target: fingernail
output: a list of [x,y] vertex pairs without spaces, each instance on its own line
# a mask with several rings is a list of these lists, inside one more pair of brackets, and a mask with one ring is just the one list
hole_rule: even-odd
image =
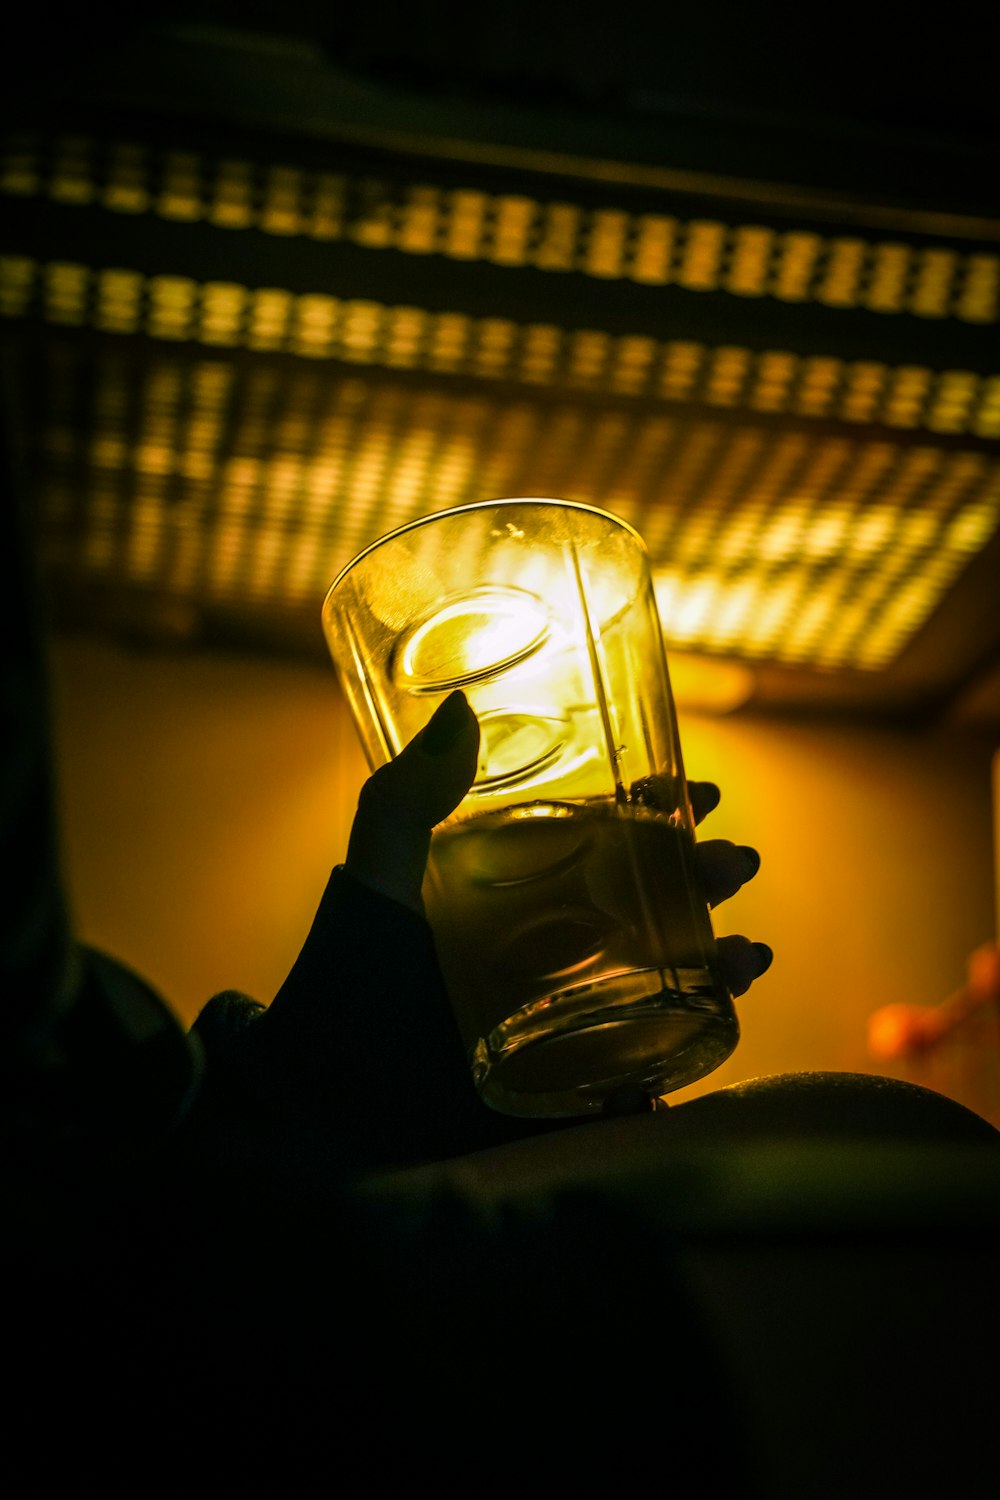
[[710,812],[716,809],[721,801],[721,789],[714,783],[708,782],[704,784],[704,790],[703,795],[706,806],[706,811]]
[[747,872],[746,879],[752,878],[760,868],[761,858],[757,850],[749,846],[738,846],[743,859],[744,863]]
[[767,944],[760,942],[754,942],[752,946],[758,958],[758,977],[766,972],[770,967],[773,961],[773,951]]
[[468,727],[471,710],[463,692],[456,688],[438,707],[421,734],[420,746],[423,751],[431,755],[440,755],[445,753],[453,746]]

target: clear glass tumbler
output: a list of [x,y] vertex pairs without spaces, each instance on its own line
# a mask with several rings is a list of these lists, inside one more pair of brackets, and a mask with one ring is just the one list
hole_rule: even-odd
[[455,1016],[482,1100],[500,1112],[533,1118],[599,1113],[609,1095],[634,1085],[656,1098],[705,1076],[729,1057],[740,1037],[735,1007],[719,972],[711,920],[693,862],[694,828],[662,635],[645,544],[626,522],[594,507],[555,499],[523,498],[482,502],[428,515],[376,541],[342,570],[327,592],[322,617],[325,637],[372,769],[398,754],[453,689],[462,688],[481,725],[480,763],[471,791],[433,834],[423,897]]

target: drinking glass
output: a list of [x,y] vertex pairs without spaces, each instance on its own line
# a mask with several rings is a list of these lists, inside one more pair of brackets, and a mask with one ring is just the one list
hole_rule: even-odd
[[620,518],[590,505],[550,498],[510,498],[470,504],[419,518],[373,543],[338,573],[321,612],[325,637],[372,770],[398,754],[453,689],[462,689],[480,721],[478,774],[460,805],[433,831],[423,895],[452,1008],[481,1098],[499,1112],[533,1118],[600,1113],[610,1095],[634,1086],[655,1099],[705,1076],[732,1054],[740,1034],[732,998],[721,976],[710,915],[693,860],[695,831],[647,550],[639,534]]

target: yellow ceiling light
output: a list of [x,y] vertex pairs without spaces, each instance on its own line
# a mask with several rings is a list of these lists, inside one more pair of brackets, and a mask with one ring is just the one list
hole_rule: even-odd
[[[589,411],[568,396],[544,408],[472,384],[451,392],[414,390],[384,374],[329,372],[313,361],[284,381],[270,367],[236,367],[204,349],[171,352],[135,365],[122,347],[105,352],[89,380],[85,364],[56,352],[47,373],[41,498],[54,549],[72,553],[91,576],[169,591],[205,586],[215,600],[245,596],[306,609],[342,563],[377,536],[423,513],[476,499],[528,491],[596,503],[635,524],[649,546],[668,646],[706,655],[829,669],[878,670],[898,654],[969,560],[987,544],[1000,524],[1000,464],[986,453],[880,436],[876,443],[802,431],[768,435],[750,427],[660,412]],[[375,313],[369,304],[352,323],[353,335],[370,337]],[[167,287],[180,309],[189,308],[189,287]],[[67,416],[84,403],[89,413],[82,431]]]
[[[869,516],[863,509],[808,503],[792,494],[752,531],[738,515],[706,529],[704,516],[680,521],[674,555],[684,562],[656,570],[657,599],[668,643],[696,650],[816,666],[873,669],[886,665],[925,619],[954,577],[1000,526],[1000,475],[995,467],[982,486],[952,484],[955,459],[946,460],[925,493],[923,510],[878,505]],[[935,493],[947,494],[947,504],[934,506]]]
[[[525,192],[423,163],[383,170],[373,161],[254,161],[121,139],[26,131],[0,142],[0,191],[31,226],[30,204],[85,222],[101,216],[108,238],[11,239],[0,256],[0,319],[40,335],[31,368],[32,452],[46,554],[85,588],[210,600],[220,619],[250,597],[258,609],[310,611],[340,566],[378,536],[428,511],[507,494],[554,495],[598,505],[630,521],[648,543],[671,659],[697,658],[677,694],[704,693],[716,669],[767,662],[819,671],[874,671],[892,664],[1000,525],[1000,374],[977,335],[1000,318],[1000,257],[995,244],[843,223],[756,222],[731,203],[674,196],[578,201],[574,184],[525,179]],[[151,245],[191,223],[200,243],[222,226],[223,253],[166,273],[161,251],[143,259],[140,219]],[[492,266],[515,291],[520,267],[553,295],[529,301],[462,297],[466,272],[489,279]],[[601,327],[602,302],[627,309],[648,289],[689,315],[653,327],[637,313]],[[281,260],[264,255],[259,274],[246,257],[245,229],[280,239],[298,273],[283,278]],[[344,266],[369,265],[369,276],[317,277],[313,250],[338,240]],[[853,341],[847,329],[876,315],[888,337]],[[591,302],[562,294],[577,277],[590,278]],[[832,342],[798,327],[799,305]]]

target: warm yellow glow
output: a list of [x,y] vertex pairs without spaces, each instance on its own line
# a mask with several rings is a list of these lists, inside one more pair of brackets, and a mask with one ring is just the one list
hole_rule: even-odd
[[[201,358],[177,358],[169,346],[151,360],[131,357],[126,341],[98,361],[93,389],[79,390],[80,366],[53,367],[42,439],[43,506],[85,568],[134,568],[137,583],[169,587],[179,517],[189,531],[178,579],[252,579],[269,598],[299,601],[373,538],[428,511],[523,489],[525,474],[549,493],[598,504],[637,525],[649,548],[668,645],[704,654],[820,667],[878,669],[894,657],[1000,525],[1000,470],[990,454],[892,436],[892,425],[1000,435],[1000,376],[743,349],[514,321],[238,285],[9,255],[0,258],[0,313],[201,344]],[[745,407],[882,422],[882,433],[773,432],[678,410],[588,410],[572,396],[543,408],[488,383],[512,377],[727,404],[736,395]],[[993,286],[996,259],[912,252],[907,263],[929,317],[954,304],[964,285]],[[125,545],[126,516],[146,480],[172,479],[162,547]],[[746,295],[754,295],[750,270],[768,248],[772,270],[827,253],[823,244],[747,232],[726,241],[739,250]],[[511,203],[504,233],[524,230],[582,241],[588,229],[574,205],[534,205]],[[647,249],[688,255],[718,244],[717,232],[647,215],[641,222]],[[309,354],[292,382],[204,348],[212,343]],[[389,365],[463,373],[463,393],[417,392],[385,373]],[[224,521],[239,515],[246,521],[237,566],[213,558]],[[866,249],[886,297],[903,260],[889,244]],[[472,195],[462,211],[494,245],[488,197]],[[103,483],[117,484],[117,533],[93,501]],[[81,497],[82,536],[65,529],[70,493]],[[331,380],[320,359],[351,360],[357,374]],[[82,437],[66,416],[85,405],[91,425]],[[434,199],[442,227],[459,194]],[[607,254],[622,221],[601,220]],[[675,279],[675,261],[662,260],[657,274]],[[278,552],[267,534],[277,528],[286,538]],[[371,212],[379,215],[390,199],[375,195]],[[329,203],[347,189],[329,182]]]
[[693,220],[687,226],[686,243],[680,266],[677,272],[677,280],[686,287],[693,290],[712,290],[717,285],[727,233],[726,225],[710,220]]
[[[746,506],[722,527],[697,510],[670,545],[674,566],[655,569],[656,594],[668,644],[740,656],[769,656],[789,663],[874,669],[886,664],[927,617],[966,559],[984,546],[1000,524],[1000,489],[977,456],[957,454],[943,461],[938,454],[911,454],[899,477],[900,500],[894,505],[885,500],[868,508],[831,501],[822,507],[793,495],[751,527]],[[920,508],[907,502],[921,485]]]
[[674,650],[668,652],[669,672],[674,699],[679,709],[720,715],[735,711],[749,701],[755,688],[755,673],[746,663]]
[[968,257],[964,287],[957,308],[958,316],[968,321],[986,323],[996,319],[1000,300],[1000,257],[994,254],[975,254]]
[[202,288],[200,338],[207,344],[234,345],[241,341],[243,313],[249,297],[248,289],[234,283],[212,282]]

